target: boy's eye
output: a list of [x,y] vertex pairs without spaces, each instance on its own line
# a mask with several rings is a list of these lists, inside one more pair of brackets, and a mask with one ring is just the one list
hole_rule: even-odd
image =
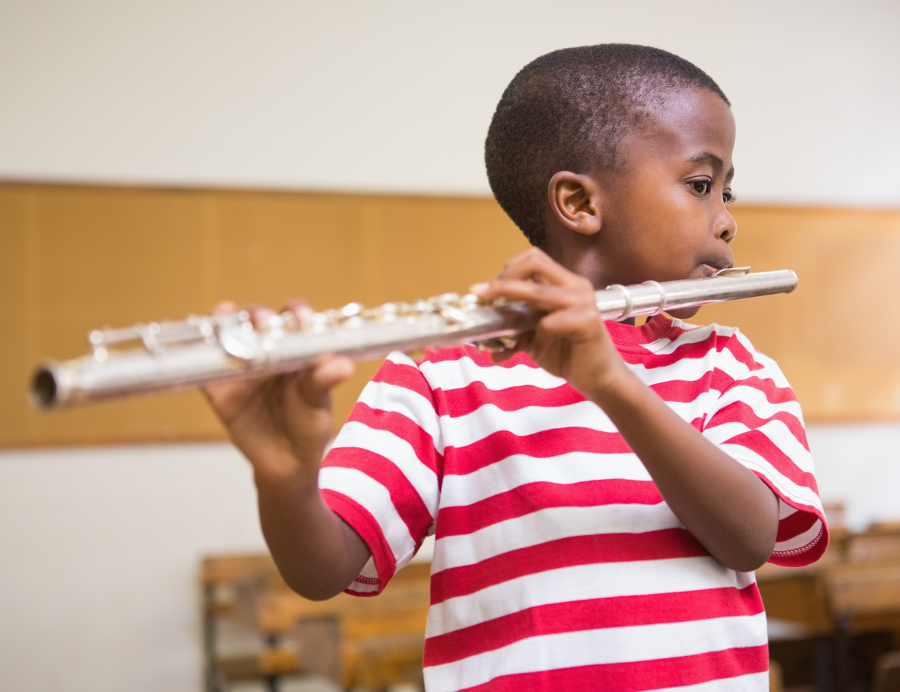
[[726,205],[735,202],[737,198],[731,191],[723,191],[723,200]]
[[711,185],[710,181],[704,180],[697,180],[691,182],[691,186],[698,195],[704,196],[708,194],[710,190]]

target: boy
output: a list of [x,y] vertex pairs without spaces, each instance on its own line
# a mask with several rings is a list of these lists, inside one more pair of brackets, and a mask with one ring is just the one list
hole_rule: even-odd
[[263,530],[285,580],[309,598],[327,598],[341,591],[373,596],[411,558],[429,532],[436,535],[425,657],[425,680],[429,691],[575,689],[642,690],[682,687],[709,690],[767,689],[766,621],[752,571],[768,560],[797,565],[815,561],[828,542],[798,404],[779,369],[732,328],[689,326],[679,321],[697,310],[657,316],[642,326],[601,321],[592,292],[607,285],[706,277],[734,263],[729,244],[737,231],[730,213],[734,121],[725,95],[704,72],[672,54],[643,46],[605,45],[557,51],[528,64],[506,88],[485,143],[489,181],[499,202],[535,247],[512,260],[494,282],[472,287],[482,297],[525,301],[545,314],[536,330],[495,361],[469,346],[428,353],[420,363],[393,353],[367,388],[319,470],[331,426],[327,391],[352,372],[349,360],[329,356],[300,375],[210,387],[209,398],[255,471]]

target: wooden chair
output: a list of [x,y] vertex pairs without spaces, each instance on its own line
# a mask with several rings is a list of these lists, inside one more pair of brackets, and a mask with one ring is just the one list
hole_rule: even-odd
[[[422,664],[425,625],[430,599],[430,563],[413,563],[398,572],[380,595],[370,599],[341,594],[326,601],[308,601],[290,590],[281,578],[269,555],[209,557],[203,564],[205,636],[208,692],[219,692],[229,681],[252,678],[266,680],[270,689],[276,689],[283,675],[315,673],[336,681],[346,688],[377,690],[406,683],[422,687]],[[260,655],[241,659],[223,659],[217,656],[217,621],[225,617],[231,618],[254,630],[265,644]],[[295,649],[284,645],[289,639],[296,643]]]
[[430,563],[412,563],[397,573],[378,597],[364,598],[341,594],[327,601],[315,602],[306,600],[285,587],[277,587],[255,595],[249,606],[255,610],[259,630],[271,634],[287,633],[299,623],[314,617],[332,616],[340,622],[341,682],[345,687],[375,690],[406,682],[421,685],[425,627],[430,599]]
[[[839,526],[825,555],[818,563],[804,568],[789,568],[767,565],[757,571],[758,586],[771,621],[783,621],[794,626],[793,638],[806,641],[815,651],[817,688],[823,690],[838,689],[847,690],[855,669],[850,650],[851,637],[866,633],[897,629],[900,624],[900,528],[894,525],[875,525],[862,534],[851,534]],[[865,676],[868,672],[860,669],[855,671]]]
[[900,692],[900,652],[891,652],[882,656],[876,665],[875,677],[873,683],[872,692]]
[[900,625],[900,557],[890,560],[875,560],[864,562],[851,562],[829,566],[824,569],[823,578],[831,611],[839,619],[865,620],[869,624],[872,619],[885,620],[886,624]]
[[847,558],[848,562],[863,562],[900,560],[900,522],[879,522],[871,524],[865,532],[852,535],[848,538]]
[[769,688],[770,692],[783,692],[784,688],[782,670],[780,664],[776,661],[770,659],[769,666]]
[[237,617],[237,594],[244,589],[264,590],[281,579],[269,554],[211,556],[202,561],[200,575],[203,598],[205,689],[209,692],[221,692],[233,681],[264,680],[270,690],[277,690],[280,679],[288,675],[298,675],[304,672],[296,649],[283,644],[278,637],[264,637],[259,654],[222,657],[217,652],[219,629],[223,619]]

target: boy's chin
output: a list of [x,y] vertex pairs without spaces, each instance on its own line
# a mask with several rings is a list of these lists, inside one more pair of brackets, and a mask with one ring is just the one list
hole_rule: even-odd
[[689,307],[664,311],[674,318],[684,320],[689,319],[696,315],[699,311],[701,306],[697,306],[693,307]]

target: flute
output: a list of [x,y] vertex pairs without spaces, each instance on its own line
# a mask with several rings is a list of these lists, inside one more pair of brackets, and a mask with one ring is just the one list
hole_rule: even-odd
[[[445,294],[413,303],[388,303],[369,310],[354,302],[338,309],[315,313],[299,322],[290,311],[270,317],[264,324],[254,326],[247,311],[221,315],[193,316],[181,321],[140,324],[128,328],[95,330],[88,337],[92,353],[66,362],[47,361],[34,373],[28,398],[37,409],[48,410],[145,393],[190,388],[228,379],[298,371],[322,354],[333,353],[361,360],[383,356],[394,350],[407,351],[471,343],[483,348],[512,347],[516,336],[533,330],[540,316],[522,303],[480,300],[474,295]],[[712,277],[665,282],[650,281],[632,286],[613,285],[595,293],[598,310],[604,320],[617,320],[750,297],[789,292],[798,285],[795,272],[787,270],[749,274],[749,268],[724,269]]]

